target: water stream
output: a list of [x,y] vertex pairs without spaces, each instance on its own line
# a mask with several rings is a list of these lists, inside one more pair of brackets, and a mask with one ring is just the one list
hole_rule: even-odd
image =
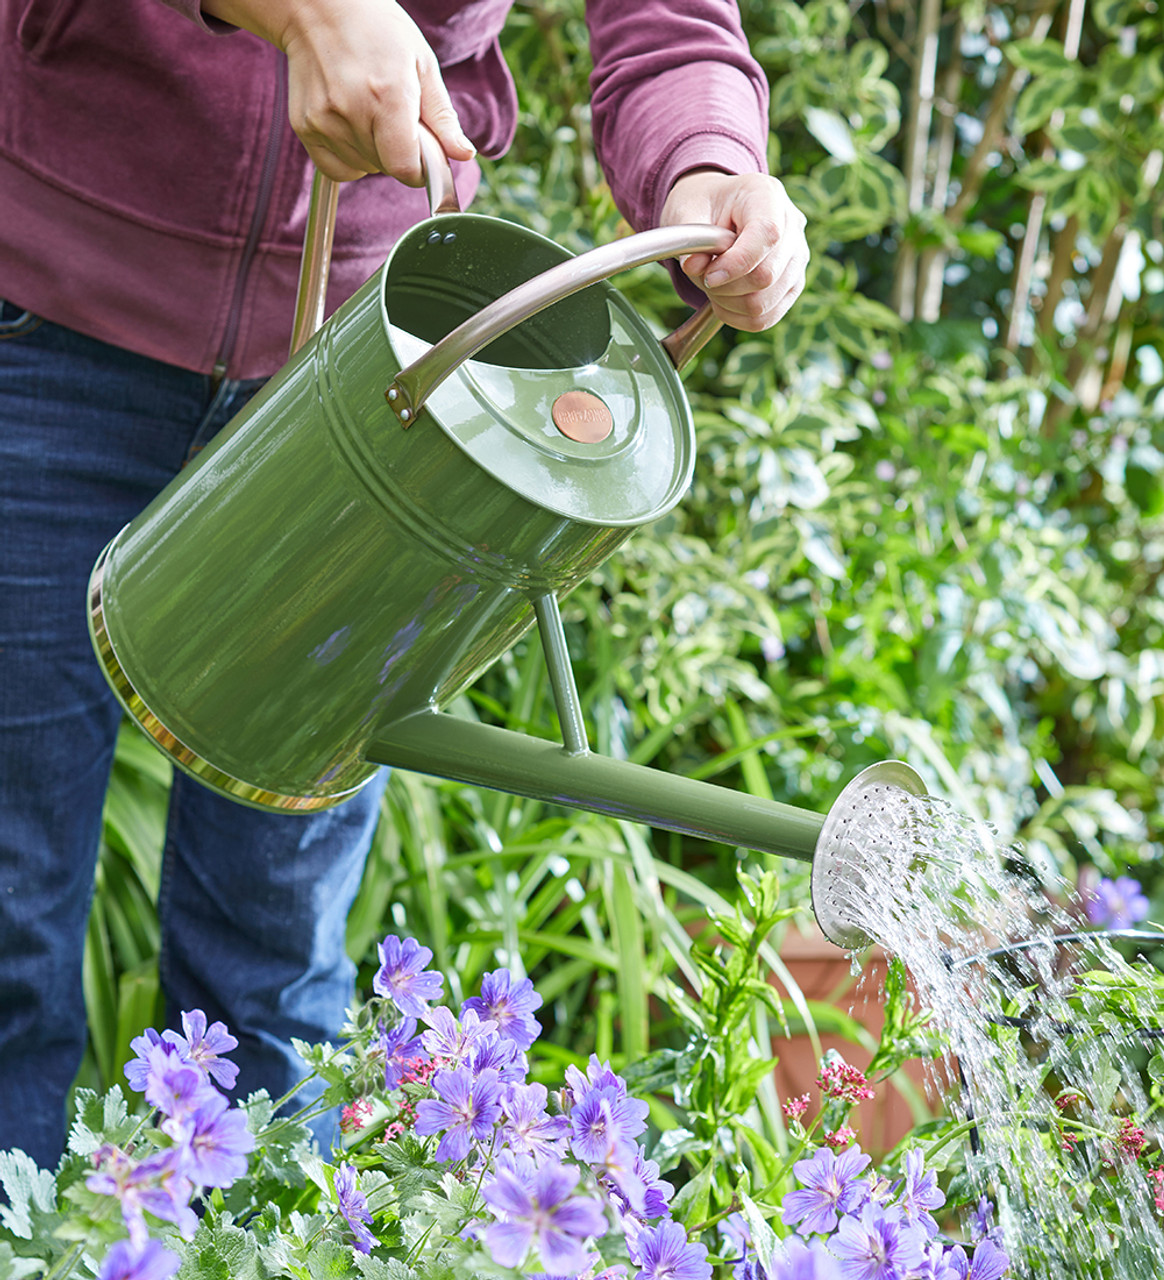
[[[932,1087],[945,1095],[950,1114],[974,1119],[967,1171],[973,1185],[994,1200],[1015,1275],[1040,1280],[1085,1277],[1164,1277],[1164,1234],[1147,1165],[1159,1161],[1140,1070],[1164,1042],[1159,1000],[1143,1000],[1122,1016],[1111,1012],[1133,971],[1104,935],[1066,944],[1062,936],[1080,934],[1080,909],[1072,887],[1034,876],[1016,849],[998,848],[989,830],[938,800],[899,793],[867,816],[855,841],[859,865],[875,871],[851,874],[837,897],[841,914],[903,960],[910,972],[919,998],[948,1045],[948,1055],[933,1067]],[[1083,980],[1090,970],[1109,975]]]

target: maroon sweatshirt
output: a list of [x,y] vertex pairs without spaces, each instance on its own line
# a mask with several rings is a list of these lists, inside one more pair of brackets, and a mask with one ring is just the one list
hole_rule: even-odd
[[[105,341],[193,370],[247,377],[272,374],[286,359],[311,178],[310,160],[287,122],[285,57],[247,32],[211,31],[194,0],[0,0],[0,298]],[[654,226],[671,183],[686,170],[706,165],[734,173],[764,171],[768,84],[746,48],[735,0],[589,0],[594,138],[599,159],[621,210],[636,230]],[[436,54],[463,127],[482,155],[499,156],[513,139],[517,98],[497,40],[513,0],[402,0]],[[427,215],[425,194],[375,174],[342,186],[328,298],[329,313],[379,268],[399,234]],[[472,197],[480,171],[473,163],[454,165],[463,204]]]

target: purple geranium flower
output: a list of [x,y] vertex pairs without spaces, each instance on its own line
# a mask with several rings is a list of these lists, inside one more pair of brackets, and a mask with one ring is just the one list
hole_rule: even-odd
[[483,1187],[482,1194],[487,1204],[502,1219],[489,1225],[485,1231],[485,1242],[496,1262],[503,1266],[517,1267],[525,1257],[531,1243],[535,1240],[544,1266],[549,1271],[568,1273],[579,1271],[588,1259],[584,1246],[586,1239],[604,1232],[607,1223],[600,1202],[583,1196],[571,1195],[581,1174],[578,1169],[557,1164],[548,1164],[523,1179],[516,1171],[516,1166],[502,1169],[494,1179]]
[[645,1129],[648,1107],[645,1102],[630,1097],[610,1085],[590,1089],[580,1096],[575,1092],[575,1103],[570,1113],[571,1148],[579,1158],[590,1163],[603,1162],[616,1145],[632,1142]]
[[543,1004],[542,997],[535,992],[532,983],[528,978],[515,983],[513,975],[507,970],[501,969],[486,974],[482,980],[480,996],[467,999],[462,1007],[462,1015],[466,1009],[474,1009],[482,1019],[494,1021],[500,1036],[515,1043],[521,1051],[528,1050],[539,1035],[541,1028],[532,1013]]
[[707,1250],[704,1245],[689,1243],[683,1226],[671,1219],[666,1219],[656,1225],[644,1228],[632,1241],[628,1240],[632,1260],[640,1269],[639,1280],[710,1280],[713,1270],[706,1260]]
[[660,1168],[657,1162],[646,1158],[641,1147],[634,1144],[635,1158],[633,1172],[644,1188],[643,1202],[641,1211],[643,1218],[652,1219],[663,1216],[669,1212],[669,1201],[674,1192],[672,1185],[660,1177]]
[[368,1254],[377,1242],[365,1224],[369,1224],[373,1221],[368,1209],[366,1197],[356,1186],[355,1170],[345,1163],[336,1169],[334,1177],[334,1189],[339,1211],[346,1221],[354,1236],[353,1247],[359,1252]]
[[184,1238],[192,1238],[198,1220],[188,1204],[195,1187],[185,1173],[185,1151],[181,1146],[158,1151],[137,1162],[117,1147],[104,1146],[97,1153],[97,1169],[85,1179],[87,1188],[95,1193],[109,1195],[118,1200],[124,1222],[134,1243],[141,1244],[149,1236],[143,1215],[147,1211],[161,1220],[175,1222]]
[[960,1245],[950,1251],[948,1259],[957,1280],[1001,1280],[1010,1265],[1008,1255],[999,1249],[991,1240],[983,1238],[975,1247],[972,1258],[968,1261],[965,1253]]
[[392,1028],[380,1028],[379,1047],[385,1056],[385,1075],[384,1088],[389,1091],[397,1087],[413,1062],[424,1057],[422,1038],[416,1035],[417,1021],[412,1017],[407,1017]]
[[528,1073],[528,1062],[524,1054],[512,1040],[501,1039],[497,1034],[480,1037],[473,1045],[467,1059],[474,1075],[486,1069],[497,1070],[500,1080],[506,1084],[519,1084],[524,1082]]
[[120,1240],[111,1247],[98,1274],[98,1280],[165,1280],[174,1273],[181,1264],[180,1256],[165,1248],[157,1239],[147,1238],[140,1245],[131,1240]]
[[472,1139],[482,1141],[492,1136],[494,1124],[502,1112],[499,1103],[500,1083],[496,1072],[490,1070],[473,1077],[466,1067],[453,1070],[439,1071],[433,1076],[432,1085],[440,1100],[423,1099],[417,1103],[416,1133],[423,1136],[444,1132],[435,1154],[438,1161],[455,1161],[463,1159],[468,1153]]
[[165,1033],[164,1038],[175,1044],[183,1058],[201,1068],[208,1077],[227,1089],[233,1088],[237,1078],[238,1066],[220,1056],[237,1048],[238,1042],[222,1021],[216,1021],[208,1027],[206,1016],[200,1009],[181,1013],[184,1036],[171,1031]]
[[761,1268],[759,1262],[755,1261],[755,1269],[747,1279],[766,1276],[768,1280],[844,1280],[840,1265],[817,1237],[805,1242],[794,1236],[780,1242],[779,1249],[767,1268]]
[[791,1192],[784,1197],[782,1219],[785,1225],[796,1225],[799,1233],[805,1236],[814,1233],[828,1234],[836,1229],[839,1214],[855,1212],[869,1197],[869,1184],[859,1176],[870,1163],[871,1157],[861,1152],[859,1146],[853,1145],[839,1155],[827,1148],[819,1149],[812,1159],[799,1161],[794,1166],[794,1172],[804,1189]]
[[444,1005],[423,1012],[424,1019],[432,1029],[422,1033],[421,1039],[425,1049],[432,1057],[445,1059],[451,1066],[459,1066],[479,1044],[497,1035],[495,1027],[491,1021],[481,1021],[475,1011],[466,1011],[459,1021]]
[[193,1113],[183,1132],[187,1156],[187,1171],[193,1180],[203,1186],[226,1188],[247,1172],[247,1155],[256,1148],[255,1137],[248,1131],[246,1114],[238,1109],[232,1109],[223,1095],[212,1091]]
[[924,1153],[915,1150],[908,1153],[906,1159],[906,1174],[902,1191],[898,1202],[906,1222],[910,1225],[920,1225],[928,1237],[932,1238],[938,1233],[938,1226],[928,1211],[941,1207],[947,1198],[937,1185],[937,1175],[932,1171],[926,1171],[924,1165]]
[[927,1247],[922,1264],[913,1274],[920,1280],[960,1280],[960,1276],[951,1263],[951,1247],[940,1240],[933,1240]]
[[443,988],[443,979],[439,973],[425,970],[432,957],[432,951],[410,938],[402,939],[389,934],[378,947],[381,966],[373,980],[373,989],[379,995],[389,998],[403,1014],[415,1017],[423,1017],[428,1007],[428,1002],[440,998]]
[[562,1153],[570,1124],[563,1116],[551,1116],[546,1112],[547,1090],[542,1084],[532,1083],[527,1085],[510,1084],[501,1095],[500,1102],[502,1112],[505,1118],[501,1130],[502,1137],[513,1152],[528,1154],[536,1159],[557,1159]]
[[1086,901],[1085,907],[1088,918],[1092,924],[1102,928],[1125,929],[1144,919],[1149,912],[1149,903],[1138,882],[1133,878],[1124,876],[1114,880],[1102,878]]
[[153,1028],[146,1028],[143,1034],[131,1040],[130,1047],[135,1051],[135,1057],[127,1062],[123,1069],[127,1082],[135,1092],[144,1093],[151,1072],[155,1070],[159,1055],[171,1056],[176,1060],[182,1060],[182,1052],[178,1045],[171,1040],[165,1039]]
[[904,1224],[897,1210],[884,1210],[871,1203],[865,1205],[859,1216],[852,1215],[842,1218],[831,1244],[831,1252],[842,1261],[841,1270],[847,1280],[900,1280],[910,1269],[922,1266],[925,1255],[926,1237],[922,1229]]

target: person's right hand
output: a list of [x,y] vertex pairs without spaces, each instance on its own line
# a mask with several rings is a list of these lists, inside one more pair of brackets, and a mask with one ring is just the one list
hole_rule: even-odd
[[337,181],[349,181],[371,172],[384,172],[413,187],[422,185],[418,122],[431,128],[451,159],[469,160],[476,150],[464,135],[442,79],[436,57],[410,16],[393,0],[203,0],[203,10],[260,35],[284,51],[289,63],[289,120],[319,171]]

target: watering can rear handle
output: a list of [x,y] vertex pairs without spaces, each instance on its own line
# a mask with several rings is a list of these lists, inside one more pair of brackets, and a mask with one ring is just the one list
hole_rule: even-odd
[[[340,184],[316,170],[313,178],[301,262],[289,355],[293,355],[323,324],[326,292],[335,227]],[[436,136],[422,123],[419,134],[422,163],[431,216],[461,212],[450,163]]]

